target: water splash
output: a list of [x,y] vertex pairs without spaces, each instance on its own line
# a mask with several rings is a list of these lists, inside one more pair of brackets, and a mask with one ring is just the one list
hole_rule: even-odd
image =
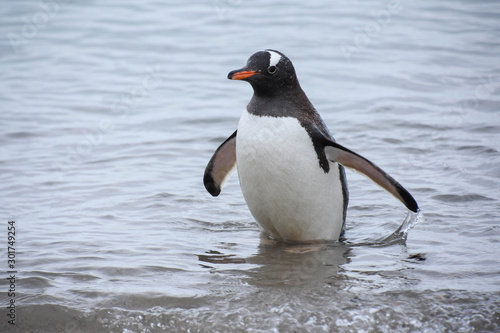
[[424,221],[424,216],[422,212],[418,209],[417,213],[411,212],[413,211],[409,211],[405,219],[402,223],[398,228],[398,229],[388,236],[380,240],[380,245],[387,245],[399,242],[405,242],[407,238],[409,231],[419,222]]
[[395,231],[390,234],[386,236],[378,237],[366,238],[362,240],[346,241],[347,244],[353,246],[388,246],[399,243],[405,244],[409,232],[416,224],[424,220],[424,215],[420,210],[416,213],[409,211],[406,217],[401,224]]

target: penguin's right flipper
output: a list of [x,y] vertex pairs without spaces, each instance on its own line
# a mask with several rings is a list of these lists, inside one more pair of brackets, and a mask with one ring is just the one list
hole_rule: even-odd
[[336,162],[360,172],[369,178],[377,184],[386,190],[399,200],[410,210],[414,212],[417,212],[419,208],[417,203],[410,193],[392,177],[372,162],[358,154],[329,139],[325,139],[325,146],[324,150],[327,157],[330,161]]
[[220,194],[222,186],[230,175],[234,170],[236,166],[236,139],[237,131],[236,131],[219,146],[210,160],[205,170],[203,181],[206,189],[213,196],[217,196]]

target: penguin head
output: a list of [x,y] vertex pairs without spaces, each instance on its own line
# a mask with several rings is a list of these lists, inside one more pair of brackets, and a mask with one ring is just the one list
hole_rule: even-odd
[[249,82],[252,86],[255,93],[266,94],[266,95],[278,93],[299,85],[294,68],[291,61],[282,53],[275,50],[268,49],[266,50],[257,52],[248,59],[246,66],[240,69],[231,71],[228,75],[228,79],[235,80],[243,80]]

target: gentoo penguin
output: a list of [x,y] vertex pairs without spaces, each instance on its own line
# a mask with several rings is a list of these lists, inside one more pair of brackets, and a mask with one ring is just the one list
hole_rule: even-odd
[[219,196],[223,184],[233,170],[237,167],[240,184],[247,205],[262,231],[274,239],[286,242],[300,242],[337,241],[343,234],[348,202],[348,190],[343,166],[352,168],[367,176],[398,199],[411,211],[418,212],[418,206],[412,195],[395,180],[372,162],[335,142],[328,129],[300,86],[292,62],[283,53],[270,49],[252,54],[245,67],[230,72],[227,79],[248,81],[254,90],[253,96],[241,117],[236,131],[218,147],[207,166],[204,175],[204,185],[212,196]]

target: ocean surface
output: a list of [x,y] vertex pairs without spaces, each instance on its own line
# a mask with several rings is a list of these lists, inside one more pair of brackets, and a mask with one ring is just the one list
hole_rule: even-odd
[[[500,3],[496,1],[260,1],[226,0],[202,1],[6,1],[0,7],[0,332],[500,332]],[[286,54],[293,62],[302,86],[339,143],[371,159],[405,186],[422,207],[418,216],[408,216],[404,206],[369,180],[348,169],[347,173],[350,195],[345,241],[312,246],[274,244],[261,238],[258,227],[245,204],[235,172],[218,198],[211,197],[202,184],[203,171],[215,148],[236,129],[238,120],[253,92],[249,84],[225,79],[229,71],[242,67],[251,54],[270,47]],[[16,230],[9,240],[8,227]]]

